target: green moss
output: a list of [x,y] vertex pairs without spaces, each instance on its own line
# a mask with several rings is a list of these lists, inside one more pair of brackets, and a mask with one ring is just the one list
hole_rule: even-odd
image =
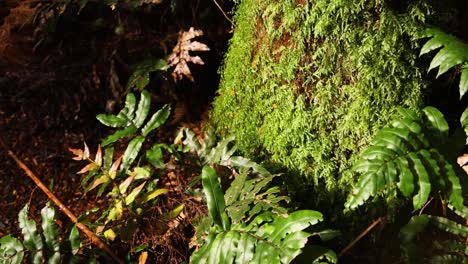
[[398,12],[386,5],[384,1],[357,0],[353,1],[335,0],[294,1],[290,0],[242,0],[238,5],[235,18],[236,27],[221,73],[223,77],[218,96],[213,103],[212,122],[220,135],[234,134],[244,155],[250,158],[266,159],[298,174],[302,178],[326,192],[342,193],[349,190],[356,177],[349,170],[359,153],[369,142],[377,130],[392,119],[396,106],[403,106],[419,111],[423,105],[423,94],[426,86],[422,77],[422,70],[416,66],[418,47],[414,39],[431,10],[424,1],[412,1]]

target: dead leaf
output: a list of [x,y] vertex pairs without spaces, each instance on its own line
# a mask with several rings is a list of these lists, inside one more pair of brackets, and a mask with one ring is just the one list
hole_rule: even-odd
[[71,159],[75,160],[84,160],[85,158],[84,159],[84,154],[83,150],[79,149],[68,148],[68,149],[71,153],[75,155],[76,156]]
[[457,162],[467,174],[468,172],[468,154],[463,154],[465,155],[460,156],[457,158]]
[[108,173],[111,179],[114,179],[116,177],[116,173],[123,157],[123,155],[115,161],[112,165]]
[[78,172],[76,173],[79,174],[83,174],[87,172],[96,168],[97,167],[95,163],[91,163],[89,164],[84,167]]
[[84,144],[84,158],[88,159],[90,156],[90,151],[85,141]]
[[101,147],[99,144],[98,148],[95,158],[95,162],[98,166],[102,166],[102,154]]
[[104,175],[102,176],[96,180],[90,188],[89,191],[95,188],[101,184],[106,183],[111,180],[110,179],[107,175],[106,175]]
[[139,257],[138,264],[145,264],[147,260],[148,254],[148,252],[147,251],[143,251],[140,255]]
[[203,60],[198,56],[191,56],[189,51],[209,51],[210,49],[207,45],[197,41],[191,41],[193,38],[204,35],[202,30],[196,30],[192,27],[187,31],[183,31],[179,32],[178,42],[174,48],[172,53],[168,56],[168,63],[170,67],[175,66],[175,68],[172,75],[175,81],[181,80],[184,76],[193,82],[194,79],[188,66],[188,62],[195,64],[204,65]]

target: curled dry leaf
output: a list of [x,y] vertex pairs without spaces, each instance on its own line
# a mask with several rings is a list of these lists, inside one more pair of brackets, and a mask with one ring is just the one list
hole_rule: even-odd
[[90,156],[89,148],[88,147],[86,143],[84,143],[84,148],[83,150],[79,149],[68,148],[68,149],[71,153],[75,155],[76,156],[71,159],[75,160],[85,160],[89,158]]
[[68,148],[70,149],[68,149],[72,154],[76,155],[71,159],[76,160],[84,160],[85,158],[84,159],[84,154],[83,150],[79,149]]
[[200,42],[192,41],[193,38],[204,35],[202,30],[196,30],[192,27],[187,31],[183,31],[179,32],[179,36],[178,41],[172,52],[168,58],[169,67],[176,66],[172,74],[175,81],[180,80],[185,76],[192,81],[194,80],[189,67],[188,66],[188,62],[195,64],[204,65],[203,60],[198,56],[191,56],[189,51],[208,51],[210,50],[208,46]]

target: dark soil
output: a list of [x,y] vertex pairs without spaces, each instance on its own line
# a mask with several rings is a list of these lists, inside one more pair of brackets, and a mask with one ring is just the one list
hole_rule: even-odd
[[[96,114],[117,111],[126,93],[125,85],[132,71],[132,65],[148,56],[163,56],[170,52],[177,39],[177,32],[192,26],[203,29],[206,36],[201,40],[212,49],[203,57],[205,65],[192,68],[195,82],[184,81],[176,83],[170,79],[170,71],[167,75],[154,75],[148,88],[157,106],[169,102],[175,108],[167,125],[161,128],[154,137],[154,141],[170,143],[181,125],[199,129],[219,81],[217,71],[226,48],[230,25],[215,6],[201,1],[194,1],[190,5],[176,6],[175,12],[167,3],[137,11],[123,10],[117,15],[108,9],[96,5],[81,11],[79,15],[64,17],[59,21],[55,33],[41,34],[41,25],[32,25],[31,18],[44,1],[7,1],[0,3],[0,137],[9,147],[77,216],[93,208],[106,208],[109,202],[105,196],[97,197],[94,192],[85,193],[80,183],[80,175],[75,174],[84,164],[73,160],[68,148],[82,148],[84,141],[95,151],[101,139],[109,133],[95,118]],[[138,258],[138,254],[130,254],[138,246],[147,244],[149,254],[148,263],[180,263],[187,260],[191,252],[189,244],[194,234],[193,220],[202,216],[206,212],[201,199],[191,196],[187,191],[189,182],[199,173],[197,165],[189,158],[176,164],[158,183],[170,192],[140,220],[132,237],[126,241],[121,240],[110,243],[111,248],[122,258]],[[7,149],[0,149],[0,237],[9,234],[20,236],[17,220],[18,211],[29,201],[31,217],[39,221],[41,208],[47,203],[48,199],[7,154]],[[160,220],[160,216],[180,204],[185,204],[185,209],[176,220],[170,223]],[[58,224],[64,233],[71,224],[64,214],[59,213]],[[105,22],[104,26],[95,30],[90,26],[101,17]],[[122,36],[114,33],[117,23],[125,26],[125,32]],[[88,240],[84,245],[89,248],[94,248]],[[229,4],[218,1],[228,10]]]

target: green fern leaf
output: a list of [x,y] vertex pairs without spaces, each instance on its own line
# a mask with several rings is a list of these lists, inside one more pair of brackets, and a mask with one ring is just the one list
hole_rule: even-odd
[[42,225],[43,234],[45,241],[46,246],[48,250],[52,255],[47,256],[48,263],[60,263],[60,245],[58,239],[58,230],[57,226],[54,221],[55,215],[55,209],[47,204],[41,211]]
[[248,176],[248,172],[247,170],[243,170],[233,181],[228,189],[225,194],[225,202],[228,207],[238,200],[239,197],[246,181]]
[[116,131],[114,134],[110,135],[103,140],[101,144],[103,145],[101,146],[106,146],[115,142],[125,137],[136,133],[137,132],[137,128],[135,126],[131,125],[132,126],[129,126],[124,129]]
[[461,71],[460,81],[459,85],[460,95],[460,99],[468,90],[468,64],[466,63],[465,63]]
[[468,237],[468,227],[457,223],[448,219],[443,217],[433,216],[428,216],[428,217],[433,225],[434,225],[440,229],[453,234],[455,235],[459,235],[463,236]]
[[[134,95],[135,94],[130,93],[128,94],[127,94],[124,108],[121,110],[117,116],[122,118],[126,118],[129,122],[133,120],[134,118],[136,103],[136,99]],[[129,125],[129,123],[126,124]]]
[[170,112],[170,106],[166,104],[159,110],[154,114],[143,128],[142,131],[142,135],[146,137],[150,132],[164,124],[169,116]]
[[420,252],[420,248],[416,245],[414,241],[416,237],[419,233],[423,232],[426,227],[429,223],[429,217],[426,215],[422,215],[418,216],[413,216],[408,223],[408,224],[403,227],[400,231],[401,247],[404,254],[408,259],[408,263],[416,263],[421,259],[419,258]]
[[428,200],[431,189],[431,184],[429,180],[429,175],[423,164],[418,156],[414,153],[409,153],[409,159],[411,160],[413,167],[416,172],[418,176],[418,182],[419,190],[417,194],[413,198],[413,206],[415,210],[420,209],[426,202]]
[[370,196],[375,194],[376,187],[374,180],[375,178],[373,173],[364,173],[359,179],[355,187],[352,192],[348,197],[347,201],[344,207],[352,209],[356,208],[361,205],[367,200],[368,200]]
[[[431,37],[422,48],[420,54],[421,55],[425,54],[433,50],[441,48],[431,62],[429,70],[439,67],[438,76],[444,73],[453,67],[468,61],[468,45],[455,37],[435,28],[429,28],[424,32],[424,37]],[[467,73],[464,68],[462,72],[463,75],[460,81],[460,99],[468,90]],[[463,67],[466,68],[465,64]]]
[[101,122],[101,123],[107,126],[117,128],[126,126],[126,125],[128,121],[125,117],[121,117],[113,115],[100,114],[95,117]]
[[[462,225],[443,217],[427,215],[420,215],[418,216],[413,216],[408,223],[400,230],[401,248],[409,263],[415,263],[420,262],[423,258],[424,252],[417,243],[416,239],[421,232],[422,234],[429,224],[454,235],[459,235],[465,238],[468,236],[468,227]],[[465,263],[463,262],[458,262],[458,259],[453,259],[452,256],[459,256],[465,254],[466,246],[456,240],[440,241],[436,241],[433,245],[438,253],[443,255],[437,255],[431,254],[430,259],[430,263],[439,263],[438,260],[453,260],[456,262],[441,262],[444,263]]]
[[464,219],[468,219],[468,207],[465,207],[465,206],[459,209],[455,208],[453,205],[449,204],[448,203],[448,207],[453,210],[456,214],[464,218]]
[[433,107],[428,106],[423,109],[424,112],[429,122],[429,129],[433,130],[433,131],[437,136],[439,140],[444,140],[448,137],[449,129],[448,123],[446,121],[443,115],[440,111]]
[[141,92],[141,96],[135,116],[135,118],[133,121],[134,126],[138,128],[140,128],[143,124],[149,112],[151,99],[150,100],[150,95],[148,91],[145,90]]
[[9,236],[3,236],[0,240],[0,258],[2,261],[2,263],[9,264],[21,264],[24,257],[24,248],[22,243],[16,238],[8,235]]
[[79,236],[79,232],[77,227],[75,223],[71,229],[68,239],[70,246],[73,255],[77,254],[79,250],[81,245],[81,241]]
[[303,230],[309,226],[314,225],[323,220],[323,216],[320,212],[311,210],[301,210],[292,213],[287,217],[278,217],[272,224],[272,226],[275,226],[274,230],[269,238],[272,242],[279,243],[288,235],[299,231]]
[[207,240],[206,244],[192,255],[191,263],[259,263],[288,263],[300,253],[310,235],[302,230],[317,223],[322,220],[322,215],[318,212],[310,210],[303,210],[292,213],[286,218],[278,216],[265,218],[264,215],[257,216],[254,221],[255,225],[246,226],[241,224],[232,226],[232,229],[215,234],[211,233]]
[[265,177],[271,176],[270,172],[269,172],[262,166],[257,163],[243,157],[238,156],[234,156],[224,160],[225,161],[220,164],[239,168],[249,168],[259,175]]
[[[448,125],[443,116],[438,110],[432,107],[426,107],[423,111],[427,119],[426,123],[411,110],[397,109],[404,118],[392,122],[391,126],[380,130],[369,147],[362,152],[361,157],[353,167],[354,171],[362,173],[344,207],[352,209],[362,204],[372,196],[385,195],[389,198],[395,198],[397,194],[396,190],[400,191],[404,197],[409,197],[417,189],[417,193],[413,197],[413,205],[415,210],[419,209],[427,202],[432,190],[444,190],[449,187],[450,193],[449,202],[458,208],[463,207],[463,199],[461,191],[460,181],[447,157],[439,153],[445,153],[446,145],[451,143],[448,131]],[[466,121],[468,124],[468,116]]]
[[400,173],[399,181],[397,185],[399,189],[405,197],[408,197],[413,193],[414,189],[414,177],[412,171],[410,170],[410,166],[408,161],[406,158],[402,157],[398,157],[397,162]]
[[202,170],[202,180],[203,188],[207,201],[209,213],[212,218],[214,223],[221,227],[225,230],[229,230],[230,224],[225,211],[225,203],[223,195],[220,184],[218,178],[214,169],[208,166],[204,166]]
[[38,234],[36,223],[28,217],[28,212],[29,204],[26,204],[20,212],[19,211],[18,218],[19,226],[21,229],[23,235],[24,241],[23,240],[24,247],[33,253],[31,255],[33,263],[41,263],[42,259],[42,254],[43,244],[42,239],[39,233]]
[[[466,108],[462,114],[460,119],[461,125],[462,126],[464,130],[466,135],[468,135],[468,108]],[[466,143],[467,145],[468,143],[468,138],[467,136]]]
[[455,255],[451,255],[447,254],[448,255],[434,256],[435,257],[431,258],[430,263],[433,264],[466,264],[467,258],[466,260],[466,256]]
[[135,160],[138,155],[139,152],[145,139],[145,137],[141,136],[137,136],[131,141],[130,142],[127,148],[124,153],[122,160],[121,170],[124,170],[128,168]]

